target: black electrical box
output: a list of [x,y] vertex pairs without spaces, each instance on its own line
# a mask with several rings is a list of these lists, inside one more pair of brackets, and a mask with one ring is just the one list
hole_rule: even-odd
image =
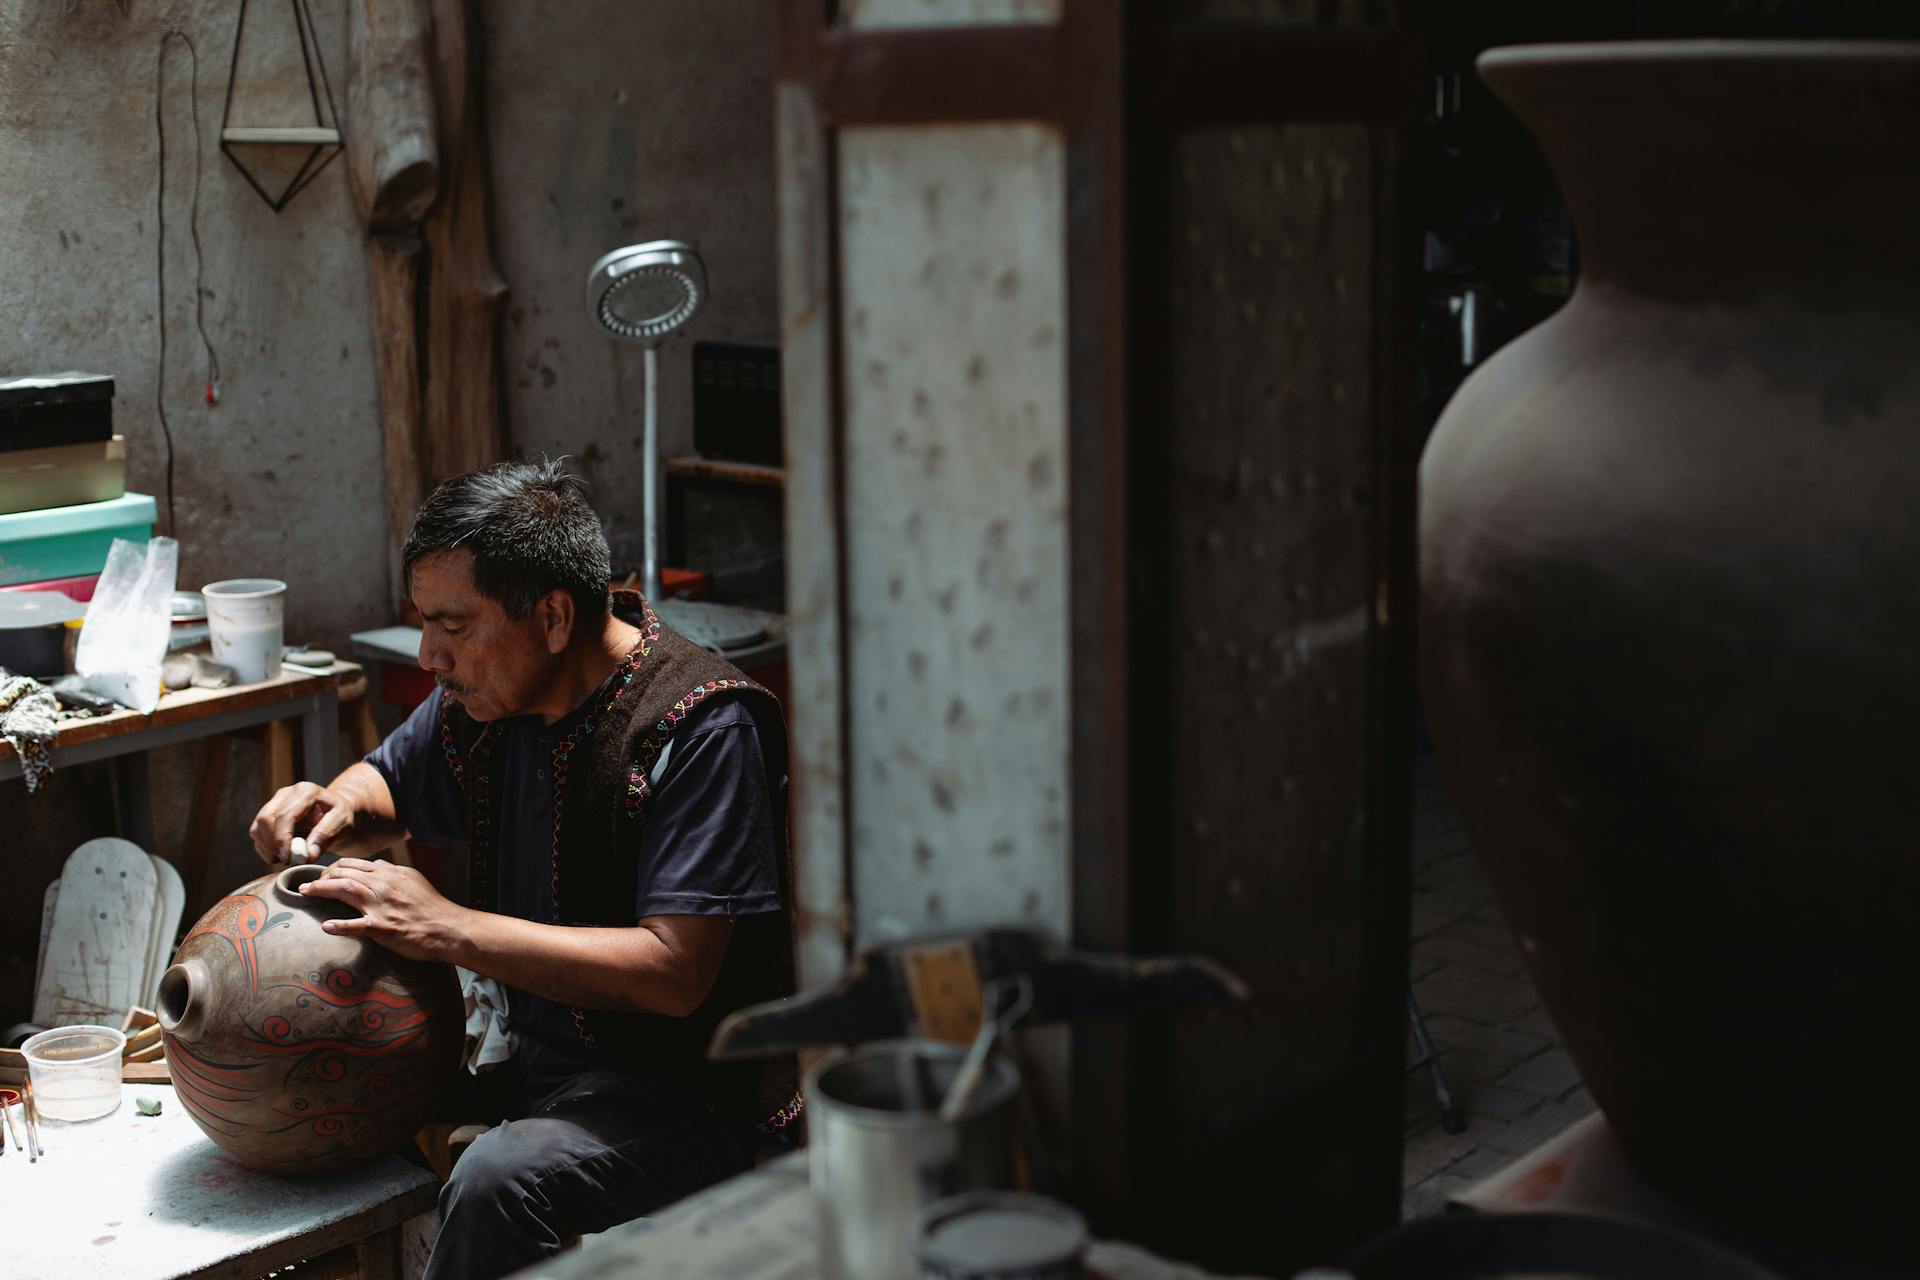
[[771,342],[703,341],[693,344],[693,437],[695,450],[706,458],[778,467],[783,463],[779,345]]
[[114,381],[111,376],[72,372],[0,379],[0,452],[110,441],[113,435],[112,412]]

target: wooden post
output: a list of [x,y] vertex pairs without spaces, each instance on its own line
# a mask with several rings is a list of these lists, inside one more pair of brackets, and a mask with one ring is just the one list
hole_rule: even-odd
[[439,130],[444,177],[442,197],[425,224],[428,259],[425,412],[426,461],[430,483],[503,458],[505,450],[498,365],[498,319],[508,290],[494,263],[491,241],[477,21],[470,0],[432,0]]
[[441,187],[431,70],[430,19],[425,0],[355,0],[350,7],[349,109],[355,140],[348,152],[349,174],[356,202],[370,235],[368,254],[390,529],[390,581],[396,607],[406,595],[399,571],[399,548],[425,490],[416,293],[421,245],[417,227],[437,200]]

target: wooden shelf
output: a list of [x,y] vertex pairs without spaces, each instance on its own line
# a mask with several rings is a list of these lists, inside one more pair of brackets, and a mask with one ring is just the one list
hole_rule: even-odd
[[300,145],[338,145],[342,136],[337,129],[317,127],[230,127],[222,130],[222,142],[230,144]]
[[753,464],[710,459],[695,455],[684,455],[665,459],[664,466],[668,473],[775,489],[784,489],[784,468]]

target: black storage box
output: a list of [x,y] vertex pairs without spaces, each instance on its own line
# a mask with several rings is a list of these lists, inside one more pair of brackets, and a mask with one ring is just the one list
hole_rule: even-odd
[[701,341],[693,344],[693,435],[695,451],[708,458],[778,467],[783,464],[779,346],[773,342]]
[[0,668],[18,675],[49,679],[63,675],[66,669],[65,642],[68,622],[84,618],[86,607],[57,592],[45,591],[8,592],[0,592]]
[[0,452],[109,441],[113,436],[112,409],[114,382],[111,376],[74,372],[0,379]]

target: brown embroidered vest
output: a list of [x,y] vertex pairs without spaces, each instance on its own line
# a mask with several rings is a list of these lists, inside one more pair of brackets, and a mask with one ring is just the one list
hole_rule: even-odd
[[[576,729],[552,748],[553,828],[550,856],[554,906],[551,924],[631,928],[639,873],[637,857],[652,795],[650,771],[691,709],[717,697],[737,698],[754,716],[775,812],[782,911],[739,917],[716,984],[699,1011],[685,1018],[601,1010],[573,1010],[579,1040],[592,1054],[693,1086],[725,1117],[745,1121],[773,1118],[793,1096],[793,1064],[708,1064],[705,1051],[719,1019],[739,1008],[794,992],[790,857],[785,842],[786,735],[778,701],[733,666],[663,626],[637,592],[615,592],[614,611],[641,628],[642,637]],[[501,785],[494,767],[498,732],[449,702],[441,719],[446,759],[465,792],[470,849],[469,902],[476,910],[495,911]]]

